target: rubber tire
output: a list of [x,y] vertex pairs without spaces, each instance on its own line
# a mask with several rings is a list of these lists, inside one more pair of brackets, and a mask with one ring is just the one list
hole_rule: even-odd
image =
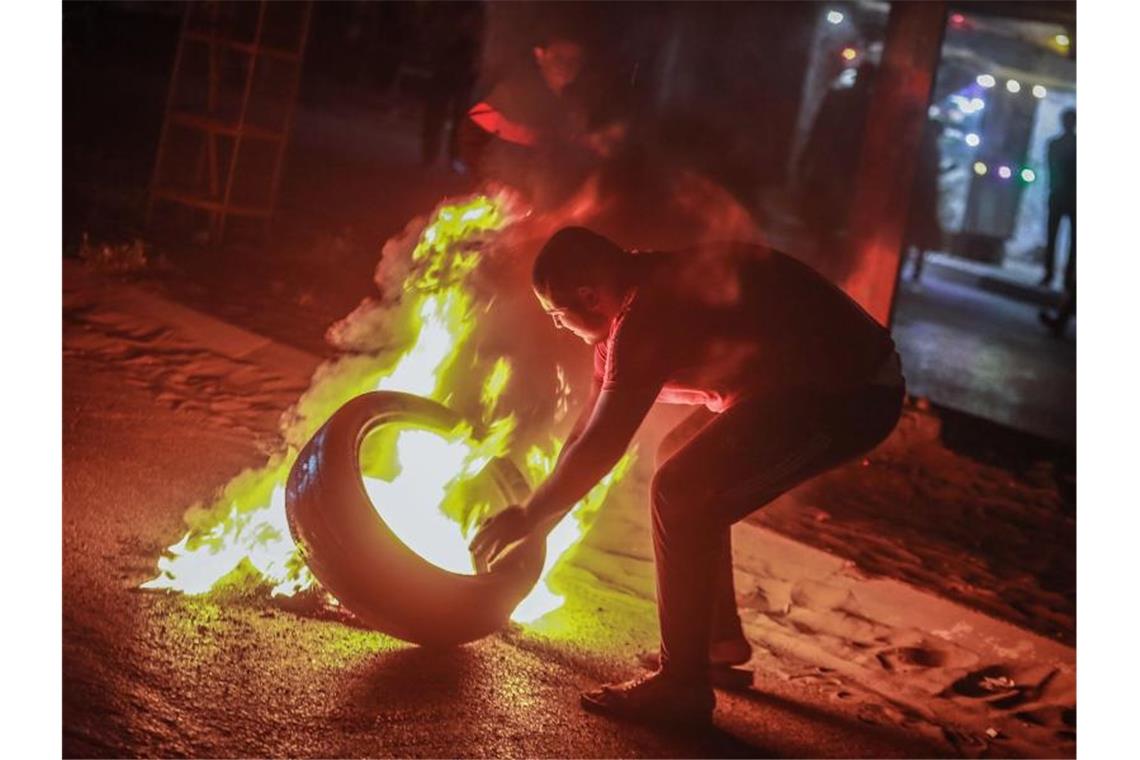
[[[314,576],[342,605],[370,627],[410,642],[428,646],[451,646],[478,639],[503,627],[512,611],[538,581],[544,561],[544,540],[528,539],[511,548],[492,570],[472,575],[452,573],[425,561],[402,542],[381,518],[365,492],[359,460],[361,445],[368,433],[385,424],[401,423],[442,433],[452,430],[463,419],[448,407],[410,393],[370,392],[352,399],[335,412],[304,447],[292,467],[286,486],[286,508],[290,532]],[[510,460],[497,459],[488,464],[487,470],[508,504],[522,503],[530,493],[528,484]]]

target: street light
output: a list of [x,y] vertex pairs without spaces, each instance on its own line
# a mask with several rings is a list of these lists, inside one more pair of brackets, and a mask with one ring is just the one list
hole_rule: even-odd
[[840,24],[844,19],[844,14],[840,12],[835,10],[830,10],[827,14],[826,18],[829,23],[836,25]]
[[1020,174],[1023,181],[1027,183],[1031,183],[1036,179],[1036,175],[1033,170],[1028,168],[1023,168]]
[[1015,94],[1021,91],[1021,85],[1016,79],[1011,79],[1006,82],[1006,88],[1009,92]]
[[995,78],[989,74],[981,74],[976,78],[976,82],[983,88],[991,88],[995,86],[996,82]]
[[987,165],[983,161],[978,161],[973,164],[973,169],[976,174],[980,176],[984,176],[987,173],[988,169]]
[[998,174],[1000,178],[1005,179],[1009,179],[1012,175],[1012,171],[1010,167],[1003,165],[998,168]]
[[977,147],[980,143],[980,138],[978,134],[974,133],[969,133],[965,136],[964,140],[967,145],[971,147]]
[[1041,99],[1045,98],[1047,94],[1047,90],[1043,85],[1038,84],[1033,86],[1032,93],[1036,98]]

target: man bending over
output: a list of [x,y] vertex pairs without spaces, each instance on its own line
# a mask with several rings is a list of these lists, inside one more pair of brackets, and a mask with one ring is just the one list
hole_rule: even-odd
[[717,243],[677,252],[630,252],[584,227],[560,229],[544,246],[534,264],[533,283],[538,300],[557,327],[569,330],[594,347],[594,378],[591,393],[551,473],[524,505],[512,506],[484,523],[471,543],[472,552],[491,563],[507,546],[534,532],[547,533],[616,464],[655,401],[700,407],[664,440],[650,491],[661,643],[658,670],[638,679],[582,695],[584,708],[639,721],[709,723],[715,703],[709,668],[748,661],[752,651],[742,632],[732,582],[730,525],[802,482],[870,450],[889,434],[899,418],[905,388],[898,357],[889,334],[841,290],[807,266],[783,254],[746,243]]

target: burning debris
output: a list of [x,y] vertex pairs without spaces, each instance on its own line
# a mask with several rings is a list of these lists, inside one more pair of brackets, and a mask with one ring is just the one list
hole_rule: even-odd
[[[442,203],[427,219],[417,220],[385,246],[376,277],[382,298],[367,301],[330,331],[330,340],[342,348],[358,351],[327,362],[315,372],[310,387],[283,421],[284,450],[259,469],[243,472],[223,487],[215,501],[193,507],[186,516],[190,531],[159,558],[157,576],[142,587],[197,595],[233,585],[265,587],[275,597],[322,591],[299,555],[287,526],[284,484],[300,449],[342,404],[368,391],[385,390],[415,394],[449,406],[465,418],[479,421],[480,432],[464,424],[444,435],[408,426],[386,426],[366,438],[361,448],[361,472],[372,504],[401,540],[428,562],[455,573],[473,573],[467,542],[476,523],[495,508],[472,485],[484,465],[496,456],[518,460],[533,483],[551,472],[563,442],[556,437],[529,447],[518,440],[516,415],[502,403],[513,370],[510,356],[481,356],[476,335],[479,318],[492,299],[478,290],[471,277],[503,232],[525,216],[519,202],[502,193],[493,197],[482,195]],[[518,622],[531,622],[561,606],[563,599],[548,586],[551,575],[582,538],[612,486],[628,472],[635,455],[632,451],[588,494],[549,536],[541,580],[511,615]],[[559,409],[564,415],[569,391],[564,371],[555,378]]]

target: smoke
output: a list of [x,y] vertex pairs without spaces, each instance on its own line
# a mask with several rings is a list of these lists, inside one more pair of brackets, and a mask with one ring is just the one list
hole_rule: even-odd
[[[532,149],[496,140],[479,168],[483,177],[503,182],[521,191],[553,228],[570,223],[591,227],[630,249],[680,249],[711,240],[763,240],[762,226],[757,217],[758,184],[781,178],[756,176],[781,162],[755,156],[779,153],[780,144],[763,145],[773,114],[746,124],[737,118],[743,105],[724,100],[709,108],[685,81],[695,73],[687,64],[722,46],[724,29],[715,26],[693,32],[692,20],[707,20],[716,14],[644,4],[542,4],[488,4],[481,56],[481,82],[476,99],[530,119],[558,139]],[[560,99],[543,88],[533,47],[561,39],[577,40],[583,51],[582,71]],[[737,70],[707,71],[713,89],[741,79]],[[742,38],[725,52],[726,60],[754,44]],[[575,138],[565,140],[569,127],[557,119],[582,122]],[[753,99],[747,109],[755,110],[759,103]]]

